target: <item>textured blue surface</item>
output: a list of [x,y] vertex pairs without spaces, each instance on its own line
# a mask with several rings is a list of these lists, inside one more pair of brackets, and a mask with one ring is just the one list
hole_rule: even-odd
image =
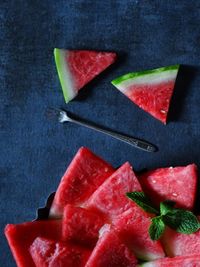
[[[61,0],[53,1],[25,0],[18,1],[10,0],[0,2],[0,80],[1,84],[0,99],[0,124],[1,129],[0,148],[0,222],[1,231],[0,246],[0,267],[14,267],[15,265],[3,234],[3,228],[6,223],[18,223],[34,219],[36,207],[43,205],[48,194],[55,190],[61,177],[72,157],[80,146],[87,146],[117,167],[127,159],[131,162],[136,170],[161,166],[180,165],[195,162],[200,166],[200,24],[200,2],[194,0],[170,1],[128,0],[93,1]],[[110,82],[113,78],[128,72],[169,65],[178,63],[182,64],[170,110],[169,123],[165,126],[138,108],[112,86]],[[113,50],[119,53],[120,57],[119,62],[87,86],[78,98],[65,106],[56,71],[52,52],[54,47],[84,49]],[[53,121],[47,121],[45,117],[45,111],[48,106],[63,106],[87,119],[119,131],[146,139],[156,144],[160,150],[154,154],[149,154],[135,149],[127,145],[95,132],[69,124],[64,127]]]

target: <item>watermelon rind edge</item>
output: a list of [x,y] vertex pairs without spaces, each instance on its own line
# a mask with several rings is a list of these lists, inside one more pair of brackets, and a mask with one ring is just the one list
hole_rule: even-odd
[[173,65],[159,68],[155,69],[142,71],[136,72],[132,72],[121,76],[111,81],[111,82],[114,86],[119,84],[125,81],[130,79],[134,79],[140,77],[141,75],[141,77],[145,75],[156,74],[162,73],[166,71],[173,71],[176,70],[177,72],[180,66],[180,65],[176,64],[178,65]]
[[156,266],[151,262],[147,262],[145,263],[143,263],[136,266],[138,267],[151,267]]
[[74,98],[77,94],[77,93],[74,87],[73,82],[67,63],[65,59],[65,55],[67,52],[67,50],[56,48],[54,48],[54,56],[57,70],[63,93],[66,104],[67,103]]

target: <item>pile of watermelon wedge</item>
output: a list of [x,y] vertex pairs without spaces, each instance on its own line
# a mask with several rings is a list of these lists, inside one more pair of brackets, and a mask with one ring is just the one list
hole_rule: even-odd
[[160,168],[141,174],[136,174],[128,161],[116,170],[108,163],[83,146],[78,151],[63,176],[57,190],[49,212],[49,217],[44,220],[39,220],[17,224],[8,224],[5,228],[5,234],[15,260],[18,267],[132,267],[136,266],[153,267],[190,267],[200,267],[200,230],[188,236],[167,228],[161,239],[156,241],[151,240],[148,231],[149,226],[153,215],[144,211],[126,196],[126,192],[137,191],[144,191],[156,205],[166,199],[175,201],[177,206],[193,210],[194,206],[197,187],[197,168],[195,164],[179,167]]

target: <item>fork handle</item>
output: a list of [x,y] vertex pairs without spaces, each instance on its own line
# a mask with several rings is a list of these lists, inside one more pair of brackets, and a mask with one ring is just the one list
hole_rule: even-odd
[[114,138],[124,142],[139,149],[149,152],[155,152],[157,151],[157,147],[148,142],[144,141],[140,139],[131,137],[117,133],[113,131],[101,128],[91,123],[85,122],[79,119],[71,118],[73,117],[68,117],[69,120],[67,121],[75,123],[79,125],[84,126],[88,128],[108,135]]

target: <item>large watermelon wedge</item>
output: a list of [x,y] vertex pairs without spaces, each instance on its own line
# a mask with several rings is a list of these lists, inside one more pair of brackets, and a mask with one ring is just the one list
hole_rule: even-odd
[[106,216],[110,219],[114,218],[128,209],[136,204],[130,200],[126,196],[127,192],[137,191],[141,191],[141,187],[132,169],[131,165],[128,162],[124,164],[109,177],[93,194],[86,203],[86,207],[91,210],[100,212]]
[[85,50],[67,50],[55,48],[54,51],[55,60],[58,73],[66,103],[67,103],[75,97],[80,89],[109,66],[116,60],[116,53],[106,52],[101,52]]
[[140,265],[142,267],[200,267],[200,256],[199,254],[195,256],[182,256],[170,258],[165,258],[150,262],[145,263]]
[[179,65],[170,66],[151,70],[143,71],[139,72],[129,73],[118,78],[112,81],[112,84],[123,93],[132,101],[141,108],[162,122],[166,123],[169,106],[171,97],[173,93],[176,78],[178,73]]
[[91,152],[89,149],[82,147],[78,151],[62,178],[55,195],[50,211],[50,217],[62,217],[63,209],[66,204],[81,205],[106,179],[108,177],[113,173],[114,169],[110,165],[100,158]]
[[99,215],[90,211],[80,207],[76,207],[71,205],[67,205],[64,209],[62,223],[62,240],[65,241],[70,241],[78,244],[87,246],[92,247],[95,245],[98,239],[99,233],[100,228],[102,227],[104,223],[104,219]]
[[194,206],[196,194],[197,186],[197,166],[194,164],[190,164],[190,165],[179,167],[160,168],[155,170],[149,171],[143,174],[139,178],[139,180],[145,193],[149,196],[155,205],[159,205],[160,202],[168,199],[177,202],[177,207],[184,208],[192,210]]
[[[84,267],[87,260],[91,253],[90,251],[84,248],[70,244],[61,242],[58,242],[51,240],[43,238],[37,237],[32,244],[30,248],[30,253],[32,257],[36,267]],[[29,265],[25,266],[29,267]]]
[[41,236],[47,238],[58,240],[61,238],[61,221],[59,220],[50,220],[48,221],[40,221],[28,222],[20,224],[15,225],[13,224],[8,224],[5,229],[5,234],[7,239],[14,258],[16,262],[18,267],[35,267],[35,265],[29,252],[29,248],[30,246],[37,236]]
[[[187,235],[187,234],[178,233],[175,231],[167,227],[164,233],[162,238],[162,242],[165,248],[165,250],[168,256],[172,257],[176,256],[195,255],[200,255],[200,230],[192,234]],[[200,216],[198,219],[200,220]]]
[[163,248],[160,241],[152,241],[149,235],[148,230],[151,223],[151,217],[139,207],[135,206],[135,207],[131,208],[123,213],[114,220],[113,225],[114,229],[118,234],[120,238],[134,253],[139,259],[144,260],[154,260],[159,258],[163,258],[165,255]]
[[137,260],[133,253],[123,244],[114,231],[105,231],[100,238],[97,243],[88,261],[85,266],[86,267],[133,267],[137,266]]

